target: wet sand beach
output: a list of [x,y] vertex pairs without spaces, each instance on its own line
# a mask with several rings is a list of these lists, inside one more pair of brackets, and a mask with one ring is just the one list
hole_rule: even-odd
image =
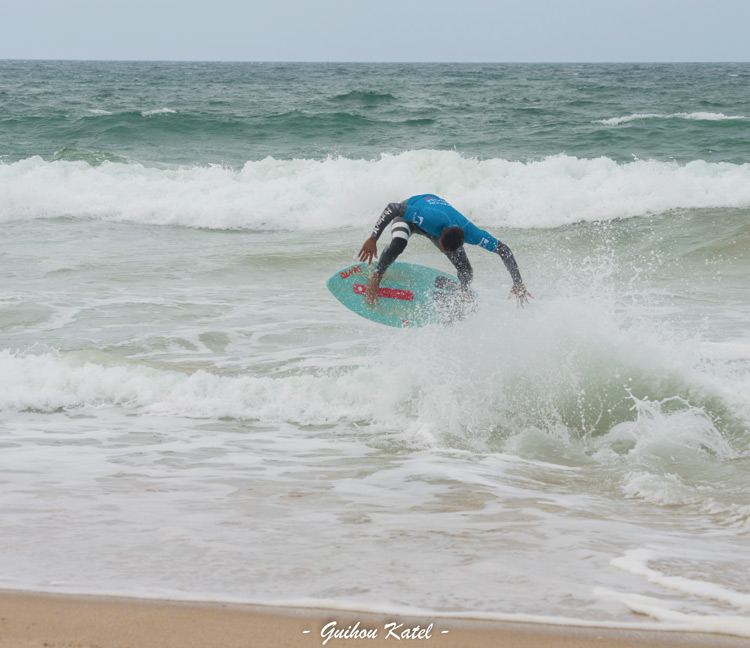
[[627,646],[737,648],[747,645],[747,639],[701,633],[593,628],[458,619],[400,616],[343,611],[214,603],[195,603],[110,597],[67,595],[7,591],[0,594],[0,646],[10,648],[309,648],[320,646],[366,646],[370,648],[408,644],[441,648],[493,647],[536,648],[588,647],[623,648]]

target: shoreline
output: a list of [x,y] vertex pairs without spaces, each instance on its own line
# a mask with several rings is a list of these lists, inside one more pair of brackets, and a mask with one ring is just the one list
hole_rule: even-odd
[[506,621],[492,621],[409,614],[401,615],[296,607],[268,606],[253,604],[194,602],[93,595],[77,595],[0,589],[0,648],[218,648],[316,648],[320,646],[364,646],[371,648],[407,644],[442,648],[489,647],[536,648],[590,647],[623,648],[636,645],[657,648],[696,647],[738,648],[747,645],[747,638],[724,635],[674,630],[644,630],[581,626],[568,626]]

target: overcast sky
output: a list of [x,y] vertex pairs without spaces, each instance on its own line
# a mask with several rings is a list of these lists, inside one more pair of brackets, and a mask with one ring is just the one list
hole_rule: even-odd
[[0,59],[73,59],[288,61],[430,61],[535,62],[750,61],[750,0],[200,0],[0,0]]

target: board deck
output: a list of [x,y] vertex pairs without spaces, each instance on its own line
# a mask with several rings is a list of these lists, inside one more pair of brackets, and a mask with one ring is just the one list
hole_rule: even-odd
[[456,277],[422,265],[399,262],[394,262],[383,276],[378,292],[378,301],[375,305],[366,304],[365,293],[371,270],[365,263],[355,264],[334,273],[327,281],[327,285],[332,294],[346,307],[363,317],[378,323],[394,327],[423,326],[430,324],[450,324],[463,319],[475,311],[478,297],[472,290],[462,291]]

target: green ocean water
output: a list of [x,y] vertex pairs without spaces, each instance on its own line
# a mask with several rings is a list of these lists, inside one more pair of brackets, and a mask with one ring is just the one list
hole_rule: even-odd
[[[117,155],[133,161],[175,164],[224,164],[234,167],[269,156],[282,159],[339,156],[370,159],[417,149],[451,150],[480,159],[497,158],[526,161],[563,153],[580,157],[606,156],[619,162],[650,158],[686,162],[697,159],[737,163],[748,162],[747,90],[750,74],[747,64],[620,65],[271,64],[42,62],[0,61],[1,149],[6,163],[40,154],[44,159],[105,160]],[[606,122],[625,118],[621,125]]]
[[[0,522],[0,587],[177,598],[251,601],[533,620],[691,629],[749,636],[750,510],[750,64],[597,65],[297,64],[0,61]],[[353,259],[386,203],[435,192],[512,248],[533,301],[521,311],[507,298],[511,279],[496,256],[469,248],[481,306],[475,317],[454,328],[388,329],[356,317],[330,296],[324,281]],[[401,260],[453,270],[429,243],[414,236]]]

